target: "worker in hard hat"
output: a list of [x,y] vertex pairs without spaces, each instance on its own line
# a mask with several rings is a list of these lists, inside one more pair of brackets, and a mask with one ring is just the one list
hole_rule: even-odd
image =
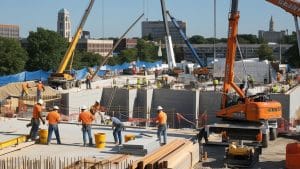
[[[164,112],[162,107],[160,106],[158,106],[157,109],[157,113],[156,122],[158,126],[157,135],[159,141],[162,145],[167,143],[167,131],[166,133],[167,127],[167,114]],[[163,135],[163,143],[161,140],[161,135]]]
[[88,134],[89,140],[89,146],[92,146],[93,145],[91,131],[91,126],[93,119],[94,121],[94,116],[90,113],[92,112],[87,111],[87,106],[83,105],[79,108],[81,109],[81,113],[79,115],[78,122],[82,122],[82,127],[83,141],[84,144],[82,145],[84,146],[88,145],[86,143],[86,134]]
[[219,82],[217,78],[214,78],[213,82],[214,90],[215,92],[217,90],[217,86],[219,83]]
[[60,136],[59,133],[58,124],[60,120],[60,114],[58,112],[59,108],[58,106],[54,106],[52,111],[49,112],[46,118],[47,119],[49,124],[48,129],[48,137],[47,144],[49,145],[51,141],[53,130],[54,132],[56,137],[57,143],[57,144],[61,144]]
[[31,127],[30,134],[29,133],[31,140],[36,140],[36,139],[38,132],[40,123],[40,119],[45,125],[45,121],[42,117],[42,106],[44,102],[42,99],[39,99],[37,103],[34,105],[32,115],[31,123],[32,129]]
[[98,120],[97,120],[99,116],[97,118],[98,113],[100,116],[100,123],[101,123],[103,122],[104,124],[104,114],[103,109],[100,103],[100,100],[96,100],[94,104],[90,109],[90,112],[95,116],[96,122],[97,124]]
[[37,88],[37,100],[41,99],[42,97],[42,92],[46,91],[45,90],[45,88],[42,82],[43,81],[39,81],[36,86]]
[[113,135],[115,143],[116,144],[121,145],[122,143],[122,136],[121,132],[124,127],[124,125],[122,121],[116,117],[111,116],[110,119],[112,121]]

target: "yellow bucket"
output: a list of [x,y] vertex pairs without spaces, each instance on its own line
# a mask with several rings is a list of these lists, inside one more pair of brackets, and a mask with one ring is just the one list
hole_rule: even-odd
[[135,139],[135,135],[131,134],[127,134],[126,136],[125,134],[125,142],[127,142],[131,140],[134,140]]
[[97,148],[105,148],[106,144],[106,134],[104,133],[96,133],[95,136],[95,143]]
[[46,129],[40,129],[39,132],[39,140],[40,144],[47,144],[48,134],[48,130]]

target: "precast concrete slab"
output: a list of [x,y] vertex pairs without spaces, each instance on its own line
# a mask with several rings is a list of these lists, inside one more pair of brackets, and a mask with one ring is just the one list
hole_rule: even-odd
[[153,89],[141,89],[137,90],[137,96],[135,100],[134,105],[133,117],[136,118],[151,118],[148,115],[149,112],[150,114],[152,99],[153,93]]
[[102,95],[102,88],[98,88],[100,89],[90,89],[71,92],[62,94],[61,104],[61,108],[60,109],[63,114],[68,115],[73,114],[77,114],[81,111],[79,110],[81,105],[85,105],[89,107],[93,105],[94,104],[96,100],[100,100]]
[[176,113],[181,113],[184,117],[192,122],[196,122],[197,117],[198,119],[199,107],[199,90],[181,90],[159,89],[154,89],[153,92],[152,105],[151,114],[151,118],[156,117],[156,107],[160,105],[161,106],[163,107],[168,116],[168,121],[169,127],[174,128],[189,127],[193,126],[192,125],[184,121],[179,122],[176,117]]

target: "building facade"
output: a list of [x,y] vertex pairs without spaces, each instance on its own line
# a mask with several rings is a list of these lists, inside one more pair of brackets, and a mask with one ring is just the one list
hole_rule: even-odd
[[[123,50],[127,49],[134,48],[137,46],[137,39],[129,38],[123,38],[119,44],[116,48],[114,52],[119,53]],[[118,41],[114,41],[114,45],[116,42]]]
[[71,38],[71,24],[70,15],[69,11],[65,9],[61,9],[61,11],[60,9],[58,13],[57,24],[57,33],[58,33],[63,37],[69,40],[70,42]]
[[0,25],[0,36],[3,37],[10,38],[19,39],[19,26],[17,25],[1,24]]
[[[240,48],[242,55],[243,59],[252,58],[258,58],[257,51],[258,51],[261,44],[240,44]],[[214,45],[212,44],[194,44],[193,46],[200,57],[205,58],[213,58],[214,56]],[[273,50],[273,55],[276,60],[279,60],[283,53],[284,53],[293,45],[289,44],[269,44],[271,45],[267,45]],[[226,43],[219,43],[215,45],[216,47],[216,57],[219,58],[224,58],[226,57],[227,45]],[[185,61],[186,60],[195,62],[192,53],[188,47],[184,44],[180,45],[179,46],[183,48]],[[237,54],[236,58],[237,60],[241,59],[240,53],[238,49],[237,50],[236,54]]]
[[[90,39],[80,38],[77,45],[77,49],[86,51],[88,52],[100,54],[101,56],[105,57],[113,47],[113,40],[104,40],[94,39]],[[110,56],[112,56],[111,54]]]
[[[142,37],[146,37],[149,36],[153,38],[153,40],[158,42],[159,41],[165,42],[165,35],[166,35],[163,21],[143,21],[142,24]],[[184,41],[183,39],[176,28],[170,20],[168,23],[169,29],[173,44],[180,44],[184,43]],[[186,34],[186,22],[181,21],[177,21],[178,24],[184,33]]]
[[269,43],[280,43],[282,39],[286,34],[286,31],[275,31],[274,28],[274,22],[272,16],[269,23],[269,31],[259,30],[258,33],[258,37]]

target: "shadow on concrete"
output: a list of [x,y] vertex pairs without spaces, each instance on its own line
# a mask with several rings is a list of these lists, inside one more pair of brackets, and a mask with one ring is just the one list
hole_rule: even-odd
[[285,167],[285,161],[283,160],[281,161],[266,161],[260,162],[253,166],[251,169],[284,169]]

